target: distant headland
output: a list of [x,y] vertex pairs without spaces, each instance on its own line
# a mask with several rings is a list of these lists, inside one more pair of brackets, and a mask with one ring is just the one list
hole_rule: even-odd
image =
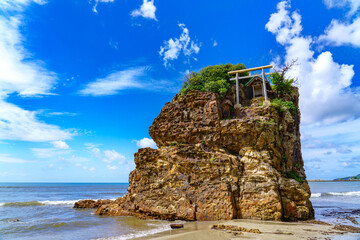
[[349,181],[351,182],[356,181],[360,181],[360,174],[359,174],[355,176],[350,176],[341,178],[337,178],[332,180],[314,179],[308,180],[308,182],[340,182]]

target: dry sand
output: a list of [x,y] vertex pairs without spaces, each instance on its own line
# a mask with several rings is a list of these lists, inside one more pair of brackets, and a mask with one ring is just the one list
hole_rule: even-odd
[[[286,222],[262,221],[256,220],[244,220],[221,221],[197,222],[186,222],[183,229],[176,229],[146,237],[140,239],[173,240],[213,240],[246,239],[272,240],[307,239],[311,240],[326,239],[360,239],[360,235],[351,234],[333,229],[333,225],[323,225],[317,224],[296,222],[292,223]],[[235,236],[233,233],[230,233],[225,230],[216,230],[210,228],[215,224],[234,225],[249,229],[258,229],[263,233],[252,233],[244,232],[240,235]]]

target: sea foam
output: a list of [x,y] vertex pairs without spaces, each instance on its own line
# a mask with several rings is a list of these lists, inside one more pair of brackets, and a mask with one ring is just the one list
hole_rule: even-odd
[[[74,205],[76,201],[84,200],[86,199],[79,199],[77,200],[59,200],[53,201],[49,200],[41,201],[36,201],[18,202],[0,202],[0,207],[13,206],[32,206],[51,205]],[[116,200],[114,199],[109,199],[112,200]],[[96,202],[96,199],[95,200]]]
[[311,196],[313,198],[315,198],[327,196],[347,196],[360,197],[360,191],[350,191],[348,192],[334,192],[318,193],[312,193]]
[[144,237],[158,233],[166,231],[171,230],[170,225],[168,224],[162,224],[157,228],[149,230],[139,231],[138,231],[135,233],[131,233],[120,236],[109,237],[103,238],[99,238],[95,240],[124,240],[137,238]]
[[4,207],[11,206],[33,206],[50,205],[70,205],[74,204],[74,203],[79,200],[73,200],[55,201],[51,201],[48,200],[44,201],[36,201],[18,202],[2,202],[1,201],[0,206]]

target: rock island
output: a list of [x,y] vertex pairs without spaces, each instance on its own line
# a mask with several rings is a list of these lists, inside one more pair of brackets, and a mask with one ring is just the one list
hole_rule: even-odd
[[[236,65],[226,64],[208,67],[197,73],[189,73],[180,93],[176,94],[171,102],[165,104],[160,113],[148,130],[150,135],[157,145],[158,149],[144,148],[135,153],[136,168],[130,173],[128,193],[114,201],[101,201],[96,203],[83,201],[76,203],[74,207],[85,207],[91,205],[96,208],[95,213],[100,215],[133,216],[145,219],[183,220],[194,221],[242,219],[275,220],[290,221],[314,219],[314,210],[309,199],[311,194],[304,170],[301,151],[299,97],[298,89],[290,84],[284,87],[278,84],[282,75],[278,73],[271,74],[270,79],[278,85],[271,86],[264,73],[264,68],[256,68],[263,72],[255,75],[248,75],[249,70],[242,71],[245,67],[241,64]],[[237,75],[232,80],[229,72]]]

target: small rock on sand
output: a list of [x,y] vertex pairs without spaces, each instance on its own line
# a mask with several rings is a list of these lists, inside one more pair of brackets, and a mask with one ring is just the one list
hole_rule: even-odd
[[182,228],[185,226],[182,224],[171,224],[170,227],[173,229]]

